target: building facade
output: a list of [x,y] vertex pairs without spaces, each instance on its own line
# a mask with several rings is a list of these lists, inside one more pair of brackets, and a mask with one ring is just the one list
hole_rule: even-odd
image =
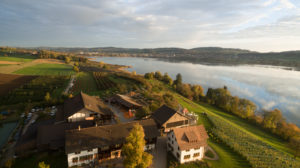
[[135,124],[140,124],[144,129],[145,138],[146,144],[144,148],[146,150],[150,150],[154,149],[156,144],[156,140],[159,134],[155,121],[152,119],[145,120],[135,121],[134,122],[118,124],[92,127],[82,129],[78,129],[70,130],[66,131],[65,146],[65,151],[68,158],[68,166],[80,166],[83,164],[90,164],[100,162],[103,160],[107,160],[121,157],[121,150],[124,143],[126,143],[126,138]]
[[167,150],[171,152],[176,159],[181,163],[184,163],[193,161],[202,160],[205,154],[205,149],[207,145],[206,141],[208,137],[204,127],[201,125],[199,126],[190,126],[178,128],[175,128],[168,133],[167,136]]

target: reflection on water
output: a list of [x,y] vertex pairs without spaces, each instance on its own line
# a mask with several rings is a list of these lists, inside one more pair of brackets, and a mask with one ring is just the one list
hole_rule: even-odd
[[166,62],[150,58],[134,58],[130,57],[125,58],[109,57],[99,57],[94,60],[114,64],[129,65],[133,66],[128,71],[135,71],[141,74],[158,70],[163,73],[168,72],[170,76],[174,79],[177,73],[181,73],[183,77],[184,82],[201,85],[206,89],[209,87],[222,87],[225,85],[228,87],[232,94],[244,98],[251,100],[257,104],[259,108],[270,109],[278,108],[283,111],[285,117],[290,121],[300,125],[300,71],[292,71],[281,67],[267,66],[252,66],[248,65],[240,66],[216,66],[188,63],[182,62],[178,63],[170,62]]

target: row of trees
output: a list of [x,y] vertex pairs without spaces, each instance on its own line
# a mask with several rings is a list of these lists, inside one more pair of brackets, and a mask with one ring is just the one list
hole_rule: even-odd
[[201,85],[196,85],[186,84],[182,82],[182,77],[180,73],[176,75],[176,80],[173,81],[173,80],[166,72],[163,76],[160,71],[155,71],[157,72],[146,73],[144,76],[145,78],[150,79],[156,79],[161,81],[168,85],[172,86],[177,92],[188,98],[192,100],[196,100],[197,101],[202,100],[204,96],[203,89]]
[[208,103],[216,106],[226,111],[234,114],[244,119],[251,121],[272,133],[277,135],[286,140],[288,140],[293,137],[300,135],[300,129],[296,125],[291,123],[287,123],[282,114],[280,110],[276,109],[267,111],[268,110],[263,111],[262,115],[256,114],[257,108],[255,104],[249,100],[240,98],[236,96],[232,96],[230,92],[228,91],[227,86],[223,88],[219,88],[215,89],[209,88],[206,95],[205,99]]
[[37,53],[37,54],[39,58],[44,59],[58,59],[63,60],[67,63],[71,62],[69,61],[82,62],[87,62],[88,59],[84,57],[80,57],[72,55],[73,54],[67,54],[53,51],[43,50],[42,50]]

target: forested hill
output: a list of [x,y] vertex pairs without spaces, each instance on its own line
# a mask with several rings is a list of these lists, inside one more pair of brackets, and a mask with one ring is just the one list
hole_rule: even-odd
[[243,64],[255,64],[268,65],[283,66],[292,67],[300,71],[300,51],[274,52],[264,53],[251,51],[247,50],[227,48],[213,47],[203,47],[190,49],[176,48],[150,48],[146,49],[128,48],[117,48],[113,47],[95,48],[50,48],[44,47],[39,49],[46,49],[64,52],[71,52],[75,54],[86,55],[108,56],[129,57],[153,57],[157,58],[166,59],[169,61],[185,61],[195,63],[218,64],[234,65]]

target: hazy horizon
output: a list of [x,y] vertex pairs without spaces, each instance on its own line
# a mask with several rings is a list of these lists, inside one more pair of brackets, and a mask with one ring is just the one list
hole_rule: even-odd
[[204,0],[172,0],[155,0],[151,1],[141,0],[106,0],[98,1],[94,0],[80,1],[66,0],[62,1],[56,0],[31,0],[25,1],[3,0],[0,3],[0,45],[5,46],[28,47],[44,46],[55,47],[93,47],[110,46],[126,48],[161,48],[170,47],[187,48],[219,46],[225,48],[238,48],[261,52],[277,52],[295,50],[300,50],[300,1],[292,0],[218,0],[214,1]]

